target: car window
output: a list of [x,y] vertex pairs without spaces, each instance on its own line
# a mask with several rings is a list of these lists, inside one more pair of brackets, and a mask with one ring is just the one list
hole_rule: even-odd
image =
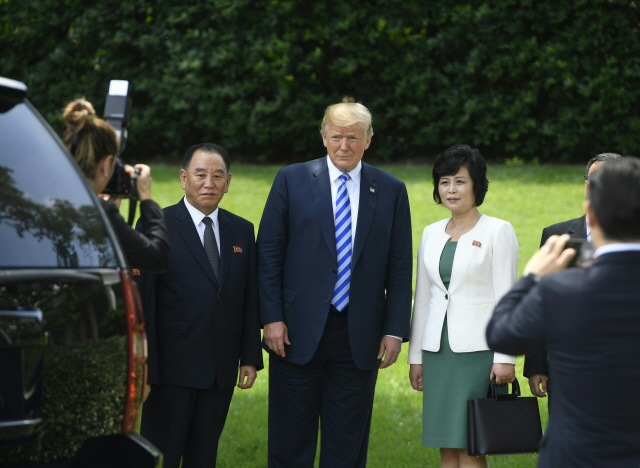
[[81,176],[49,129],[36,115],[29,105],[21,103],[4,112],[0,112],[0,267],[117,267],[117,256],[100,214],[86,184],[82,181]]

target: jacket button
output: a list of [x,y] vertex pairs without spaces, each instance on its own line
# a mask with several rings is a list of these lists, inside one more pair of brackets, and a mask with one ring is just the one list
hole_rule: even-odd
[[331,297],[327,297],[326,300],[327,303],[330,303],[331,301]]
[[337,274],[337,270],[335,269],[333,269],[332,272],[333,274]]
[[221,297],[222,296],[217,296],[216,301],[219,302],[222,300]]
[[448,300],[448,294],[445,294],[445,299]]

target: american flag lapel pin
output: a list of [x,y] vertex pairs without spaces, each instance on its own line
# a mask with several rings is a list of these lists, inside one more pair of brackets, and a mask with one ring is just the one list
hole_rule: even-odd
[[138,276],[142,274],[141,273],[139,269],[133,269],[132,271],[132,275],[134,276]]
[[473,240],[472,245],[477,247],[481,247],[481,242],[476,240]]
[[234,253],[242,253],[242,248],[238,246],[233,246]]
[[370,191],[371,193],[375,193],[375,188],[371,187],[370,186]]

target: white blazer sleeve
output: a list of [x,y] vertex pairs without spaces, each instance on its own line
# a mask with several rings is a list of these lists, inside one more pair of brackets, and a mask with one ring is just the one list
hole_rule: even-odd
[[417,255],[417,269],[415,295],[408,356],[408,364],[422,364],[422,339],[426,321],[429,305],[431,298],[431,284],[426,269],[424,261],[424,247],[427,236],[426,228],[422,236]]
[[[494,239],[492,267],[494,294],[496,305],[500,300],[510,289],[517,279],[518,257],[518,245],[515,232],[510,223],[504,222],[499,227]],[[515,356],[494,352],[494,363],[500,363],[515,364]]]

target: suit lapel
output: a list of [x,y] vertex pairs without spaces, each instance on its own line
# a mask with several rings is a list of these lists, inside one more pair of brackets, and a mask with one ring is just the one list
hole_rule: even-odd
[[322,158],[316,161],[312,171],[311,182],[311,187],[316,207],[316,211],[322,232],[332,257],[337,259],[335,235],[335,227],[332,204],[330,183],[326,158]]
[[576,219],[574,223],[568,228],[568,234],[573,238],[582,238],[587,239],[586,222],[586,216],[583,217]]
[[378,192],[378,188],[370,174],[369,165],[362,163],[360,187],[360,195],[358,215],[356,230],[356,236],[354,244],[354,250],[352,260],[352,271],[355,266],[361,253],[371,225],[376,209]]
[[219,284],[219,290],[222,290],[223,285],[229,269],[233,246],[232,247],[233,232],[233,228],[228,215],[226,211],[219,209],[218,216],[220,240],[220,258],[221,262]]
[[178,205],[176,210],[177,230],[188,248],[209,277],[217,287],[218,281],[216,279],[197,231],[192,218],[187,209],[182,199]]

